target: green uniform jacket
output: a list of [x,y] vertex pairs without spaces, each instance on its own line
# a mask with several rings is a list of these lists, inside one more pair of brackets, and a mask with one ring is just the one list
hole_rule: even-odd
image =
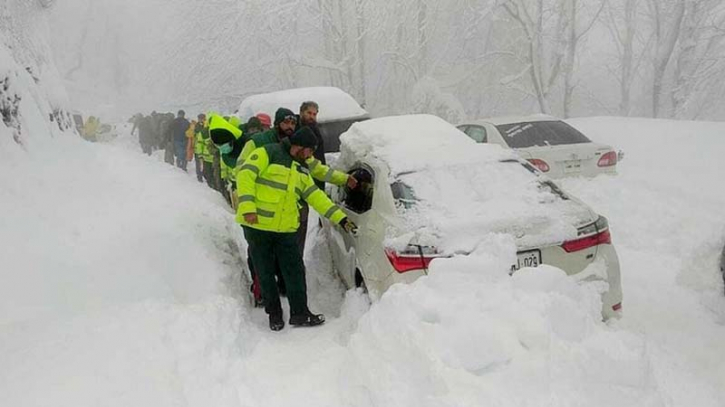
[[[317,187],[306,169],[296,162],[290,154],[290,143],[286,140],[280,143],[271,144],[255,149],[245,161],[237,175],[237,191],[239,200],[236,221],[242,225],[260,230],[282,233],[293,233],[299,228],[299,200],[303,199],[318,212],[333,222],[338,224],[347,215],[326,196],[324,192]],[[257,224],[248,224],[242,215],[256,212],[258,220]]]
[[[335,185],[344,185],[348,179],[348,175],[343,172],[334,170],[323,164],[317,159],[311,156],[305,163],[312,177],[319,181],[331,183]],[[245,145],[240,156],[241,159],[237,161],[237,173],[246,159],[255,149],[270,144],[279,143],[276,129],[273,128],[267,131],[253,135],[249,141]]]

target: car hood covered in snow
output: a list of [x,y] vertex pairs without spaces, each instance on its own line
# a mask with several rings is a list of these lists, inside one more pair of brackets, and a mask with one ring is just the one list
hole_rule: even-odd
[[392,184],[396,183],[406,191],[408,201],[398,200],[398,218],[389,219],[388,243],[395,246],[411,243],[436,245],[443,253],[471,252],[491,233],[511,234],[516,239],[518,248],[524,248],[555,244],[577,237],[577,227],[595,221],[595,216],[588,207],[576,199],[567,195],[548,179],[532,172],[512,153],[494,145],[477,144],[450,124],[435,116],[413,115],[383,118],[357,123],[343,136],[340,163],[349,166],[359,162],[377,162],[389,169],[388,180],[377,179],[379,190],[385,182]]

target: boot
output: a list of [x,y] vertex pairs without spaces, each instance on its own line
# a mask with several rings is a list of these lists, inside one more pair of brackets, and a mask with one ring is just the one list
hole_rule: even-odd
[[323,314],[312,314],[309,310],[305,313],[291,316],[289,322],[290,325],[297,326],[315,326],[323,324],[325,322],[325,318]]
[[279,331],[283,329],[285,324],[281,313],[277,314],[277,313],[273,314],[269,314],[269,325],[271,330],[274,331]]
[[257,308],[263,308],[265,307],[265,303],[263,299],[264,298],[254,298],[254,307]]

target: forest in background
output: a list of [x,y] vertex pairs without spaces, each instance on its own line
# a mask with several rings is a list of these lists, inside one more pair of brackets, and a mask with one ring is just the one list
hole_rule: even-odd
[[715,0],[283,0],[60,0],[51,5],[51,24],[52,42],[57,64],[75,106],[88,109],[104,109],[118,113],[180,107],[233,111],[246,95],[294,87],[330,85],[345,89],[376,115],[420,112],[436,114],[454,123],[461,119],[542,112],[564,117],[608,115],[710,120],[725,119],[725,2]]

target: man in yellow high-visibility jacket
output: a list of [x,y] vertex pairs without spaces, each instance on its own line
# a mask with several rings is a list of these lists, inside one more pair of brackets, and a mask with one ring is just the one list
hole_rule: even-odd
[[[237,167],[243,165],[245,160],[254,149],[272,143],[278,143],[285,138],[290,136],[295,130],[297,123],[297,118],[292,111],[285,108],[279,108],[275,114],[274,127],[265,132],[253,135],[245,144],[240,156],[241,160],[237,160]],[[351,175],[332,169],[313,156],[311,156],[305,160],[303,165],[308,169],[310,174],[315,180],[318,187],[324,190],[324,183],[330,183],[338,186],[347,184],[350,188],[354,189],[357,184],[357,180]],[[308,209],[305,205],[301,207],[301,226],[298,235],[298,243],[300,252],[304,253],[307,228]],[[310,132],[314,135],[312,129],[308,128],[304,131]],[[305,129],[305,126],[297,130]]]
[[316,147],[316,137],[306,128],[293,134],[290,138],[255,149],[244,162],[237,176],[237,186],[239,198],[237,221],[243,226],[246,239],[250,246],[254,266],[259,276],[266,311],[269,315],[270,329],[277,331],[284,327],[283,315],[275,278],[276,262],[278,262],[285,282],[290,309],[290,325],[312,326],[324,323],[324,315],[314,314],[308,310],[302,256],[297,245],[296,232],[299,226],[299,199],[304,200],[315,210],[350,233],[355,233],[357,228],[335,204],[315,184],[307,168],[301,165],[311,156]]

